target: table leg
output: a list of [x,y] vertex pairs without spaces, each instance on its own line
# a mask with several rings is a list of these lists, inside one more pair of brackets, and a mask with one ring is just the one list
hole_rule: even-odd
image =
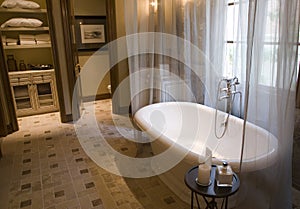
[[200,209],[200,206],[197,194],[196,192],[195,195],[197,203],[198,209]]
[[210,203],[210,208],[215,209],[215,208],[218,209],[217,202],[216,203],[215,198],[212,198],[211,202]]
[[228,197],[226,197],[225,200],[225,209],[229,208],[228,207]]
[[191,191],[191,209],[193,209],[193,201],[194,193],[195,192]]
[[204,209],[218,209],[217,202],[216,203],[215,198],[212,198],[212,200],[208,202],[208,200],[203,196],[204,199],[206,203],[206,208]]
[[204,200],[206,203],[206,205],[209,205],[209,203],[207,199],[203,196],[202,196]]

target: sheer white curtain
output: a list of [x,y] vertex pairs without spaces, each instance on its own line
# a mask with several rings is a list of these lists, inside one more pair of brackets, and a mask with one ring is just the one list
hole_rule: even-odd
[[[300,3],[298,0],[255,0],[253,1],[240,1],[228,7],[231,13],[231,19],[229,24],[234,23],[231,31],[227,31],[227,35],[232,36],[233,42],[227,45],[227,57],[233,56],[230,64],[227,63],[227,68],[224,73],[236,75],[241,79],[245,100],[244,107],[244,116],[246,120],[258,125],[269,131],[278,138],[278,157],[275,164],[269,163],[270,168],[249,174],[241,173],[242,182],[244,183],[242,189],[245,195],[241,208],[292,208],[291,202],[291,157],[292,151],[296,77],[297,65],[297,45],[299,33]],[[258,140],[256,143],[257,151],[260,147]],[[246,137],[245,140],[254,140]]]
[[[225,1],[187,0],[125,0],[126,35],[139,34],[134,39],[128,38],[127,46],[129,54],[136,54],[129,58],[129,63],[132,102],[131,103],[133,113],[140,108],[150,103],[169,101],[187,101],[201,103],[206,103],[211,106],[214,106],[216,86],[218,78],[222,77],[223,49],[225,45],[224,36],[226,5]],[[165,34],[171,35],[170,39],[166,40]],[[145,34],[145,32],[154,32],[157,34]],[[159,68],[160,72],[155,71]]]
[[[239,90],[242,91],[243,98],[242,116],[245,120],[260,126],[269,131],[278,138],[278,158],[275,164],[270,163],[267,169],[251,173],[240,173],[242,184],[239,194],[238,208],[275,209],[291,208],[291,163],[293,126],[297,61],[297,45],[299,33],[300,1],[296,0],[193,0],[125,0],[126,35],[147,32],[157,32],[171,34],[181,38],[167,41],[159,36],[137,36],[135,40],[130,39],[127,44],[128,52],[136,51],[137,53],[129,58],[130,79],[133,113],[143,106],[156,102],[167,101],[168,97],[162,96],[162,91],[169,91],[174,100],[182,100],[202,103],[209,106],[215,107],[217,89],[219,78],[237,76],[240,81]],[[178,41],[182,39],[186,40],[202,52],[203,56],[196,56],[192,47],[182,46]],[[187,86],[187,91],[192,93],[174,94],[172,85],[178,87],[175,91]],[[247,129],[241,140],[251,140],[246,137]],[[166,52],[166,54],[156,54],[155,50]],[[239,108],[237,100],[234,106],[236,112]],[[259,141],[256,141],[257,152],[260,148]],[[175,55],[181,58],[176,60],[169,55]],[[161,71],[150,70],[155,68]],[[191,96],[181,97],[186,94]]]

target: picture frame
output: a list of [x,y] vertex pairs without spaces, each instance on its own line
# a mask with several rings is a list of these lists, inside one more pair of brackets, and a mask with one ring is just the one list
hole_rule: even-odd
[[100,16],[75,16],[75,34],[77,49],[80,50],[92,50],[94,51],[99,49],[104,46],[107,42],[106,23],[106,17]]

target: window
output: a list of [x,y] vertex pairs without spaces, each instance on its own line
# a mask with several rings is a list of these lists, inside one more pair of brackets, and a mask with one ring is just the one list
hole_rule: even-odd
[[[248,1],[231,0],[227,0],[228,7],[227,10],[226,40],[225,55],[226,53],[225,62],[225,66],[224,76],[232,76],[232,74],[242,77],[243,69],[246,69],[246,59],[245,61],[247,47],[246,43],[247,37],[247,15],[239,10],[248,11]],[[270,0],[259,2],[264,10],[258,11],[259,12],[264,12],[265,15],[261,15],[264,27],[261,27],[259,32],[261,33],[260,37],[254,41],[263,42],[263,48],[260,55],[255,54],[252,56],[261,56],[260,66],[258,66],[259,71],[257,80],[258,84],[268,86],[275,86],[275,84],[277,73],[277,53],[279,37],[278,35],[279,27],[278,14],[279,16],[279,1]],[[300,61],[300,38],[297,46],[299,47],[298,54],[298,64]]]
[[238,1],[228,0],[227,20],[226,27],[226,31],[225,38],[226,42],[225,51],[225,69],[224,76],[229,77],[233,77],[231,76],[235,75],[242,78],[241,72],[245,69],[246,63],[243,63],[243,58],[246,47],[247,33],[246,34],[247,29],[247,25],[241,24],[244,17],[240,18],[239,9],[240,11],[240,6],[246,6],[245,2],[241,3]]

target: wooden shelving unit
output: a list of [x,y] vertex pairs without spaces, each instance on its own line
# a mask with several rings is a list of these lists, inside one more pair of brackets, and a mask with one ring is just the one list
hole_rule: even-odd
[[[40,34],[49,34],[49,28],[46,4],[45,0],[37,0],[35,1],[41,5],[41,9],[29,9],[13,8],[9,9],[0,7],[0,25],[12,18],[32,18],[40,20],[43,22],[42,27],[8,27],[0,28],[0,35],[10,39],[19,40],[14,43],[17,45],[3,43],[3,47],[5,54],[0,56],[7,58],[8,55],[12,55],[16,61],[18,69],[21,61],[25,63],[27,68],[28,64],[35,66],[45,64],[53,65],[52,50],[51,43],[41,44],[20,45],[20,40],[21,35],[31,35],[34,37]],[[41,70],[33,70],[26,68],[29,70],[9,72],[10,82],[17,114],[19,116],[33,115],[47,112],[58,111],[58,102],[55,77],[55,69]],[[4,1],[0,0],[0,4]]]

